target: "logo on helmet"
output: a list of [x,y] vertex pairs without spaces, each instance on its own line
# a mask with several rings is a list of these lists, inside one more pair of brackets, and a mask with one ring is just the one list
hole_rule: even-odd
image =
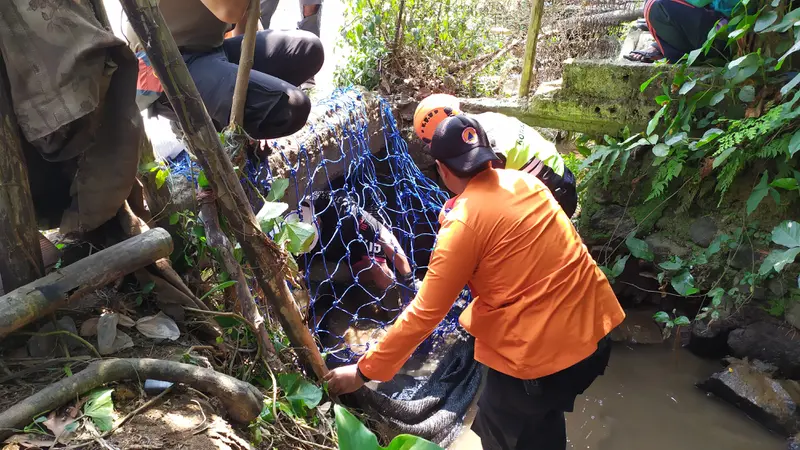
[[477,130],[472,127],[468,127],[462,131],[462,140],[467,144],[477,144],[478,140]]

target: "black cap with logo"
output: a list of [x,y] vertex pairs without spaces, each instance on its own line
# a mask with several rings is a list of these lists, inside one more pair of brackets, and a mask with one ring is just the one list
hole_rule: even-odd
[[471,116],[464,114],[459,114],[445,119],[438,125],[433,135],[430,146],[430,151],[433,158],[442,162],[449,168],[468,173],[473,171],[488,162],[499,160],[494,151],[483,127]]

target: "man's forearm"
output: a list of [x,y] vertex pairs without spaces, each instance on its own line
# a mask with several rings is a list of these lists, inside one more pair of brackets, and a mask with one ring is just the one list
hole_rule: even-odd
[[233,24],[239,24],[240,22],[244,22],[246,12],[250,1],[256,1],[254,0],[201,0],[204,5],[220,20],[223,22]]
[[412,270],[407,257],[399,243],[393,234],[386,227],[382,227],[379,236],[379,240],[382,245],[387,258],[390,261],[400,274],[405,275],[409,274]]

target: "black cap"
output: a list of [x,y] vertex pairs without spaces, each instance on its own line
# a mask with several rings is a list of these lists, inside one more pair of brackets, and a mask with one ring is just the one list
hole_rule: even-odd
[[471,116],[463,114],[446,118],[438,125],[433,135],[430,146],[430,151],[433,158],[444,163],[449,168],[464,172],[471,172],[488,162],[499,160],[494,151],[483,127]]

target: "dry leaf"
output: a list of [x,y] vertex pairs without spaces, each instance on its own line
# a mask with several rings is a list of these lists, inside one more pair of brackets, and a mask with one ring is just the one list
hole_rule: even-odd
[[162,312],[160,312],[155,316],[148,316],[137,321],[136,326],[137,330],[145,336],[154,339],[160,339],[177,340],[180,336],[180,332],[177,325],[174,320],[173,320]]
[[48,415],[47,420],[41,423],[52,432],[51,433],[55,436],[57,441],[63,441],[62,438],[67,435],[77,427],[71,427],[69,426],[75,422],[77,414],[73,414],[73,411],[77,408],[68,407],[63,410],[53,411]]
[[119,326],[130,328],[135,326],[136,322],[128,316],[123,314],[118,314],[119,320]]
[[99,316],[94,318],[90,318],[82,323],[79,334],[83,337],[88,337],[95,336],[97,333],[99,320]]
[[119,322],[119,316],[115,313],[104,313],[99,319],[97,332],[98,338],[98,350],[101,355],[109,355],[114,353],[115,343],[117,332],[117,326]]

